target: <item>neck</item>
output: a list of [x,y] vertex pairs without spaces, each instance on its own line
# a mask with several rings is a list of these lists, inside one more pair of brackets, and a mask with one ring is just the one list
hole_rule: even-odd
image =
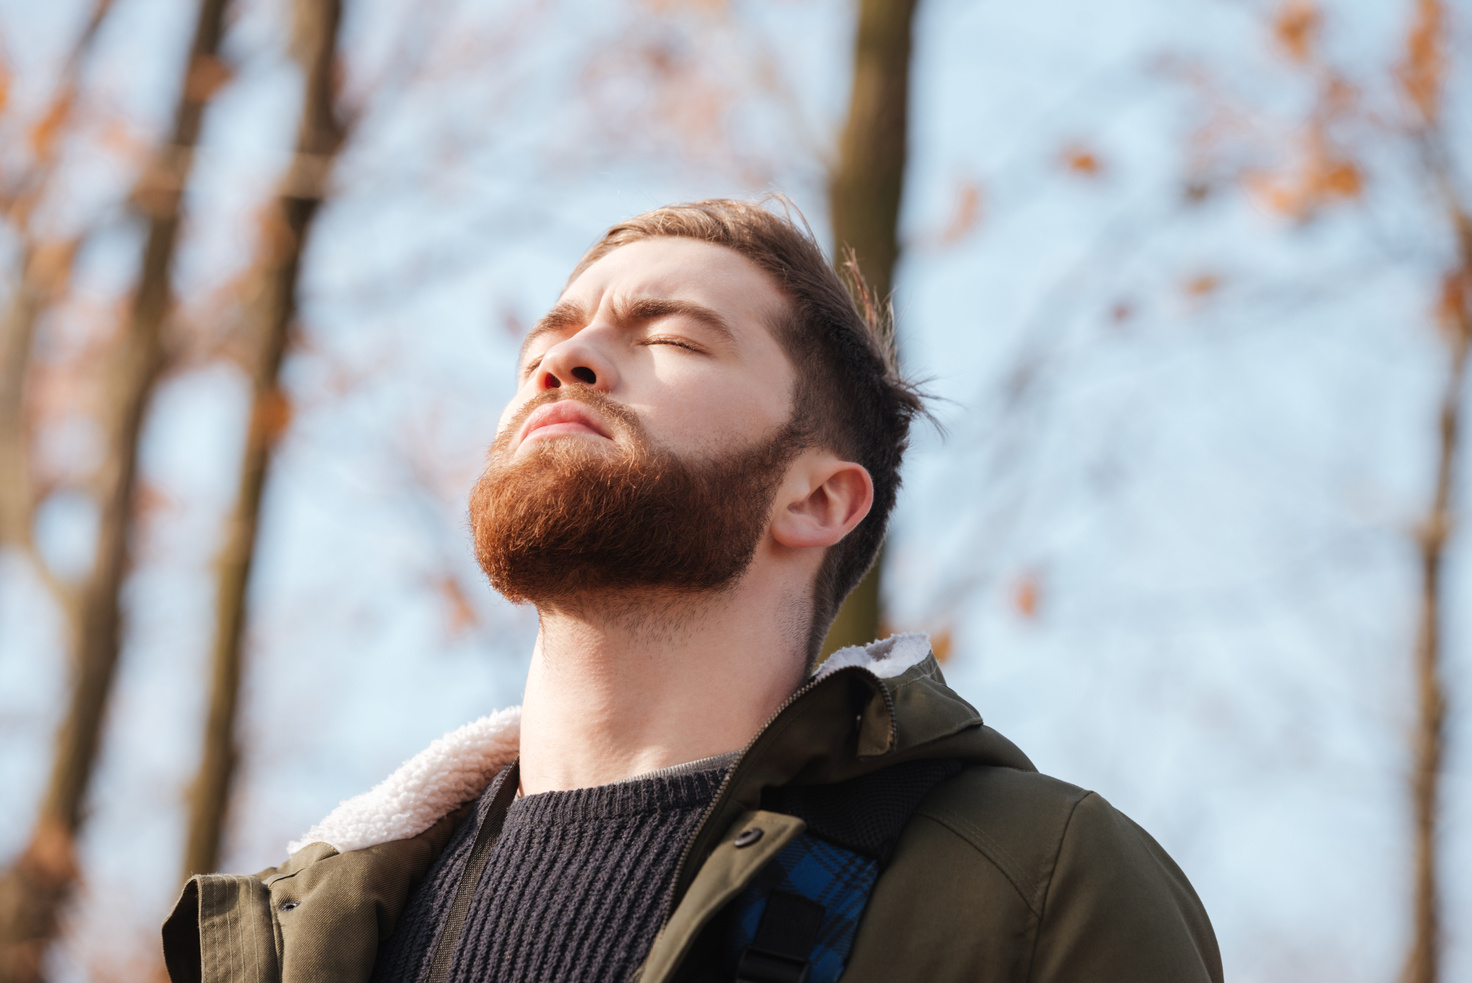
[[523,793],[591,787],[742,748],[803,680],[808,604],[791,602],[807,593],[784,584],[763,590],[744,579],[725,591],[697,596],[637,595],[579,598],[576,603],[539,607],[540,630],[526,686],[522,712],[520,774]]

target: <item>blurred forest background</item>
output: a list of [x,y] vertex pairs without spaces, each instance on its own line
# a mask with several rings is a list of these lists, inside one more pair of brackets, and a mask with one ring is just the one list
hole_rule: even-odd
[[1025,4],[901,0],[3,0],[0,30],[0,981],[158,980],[157,928],[187,871],[274,865],[289,839],[444,731],[518,698],[535,619],[489,592],[471,559],[463,504],[512,383],[518,336],[551,302],[581,251],[612,221],[675,200],[786,191],[828,243],[852,246],[868,276],[893,294],[906,366],[928,380],[949,435],[919,434],[885,558],[837,631],[929,630],[954,685],[1047,772],[1102,792],[1156,835],[1186,869],[1213,917],[1233,981],[1472,980],[1472,541],[1455,520],[1467,512],[1466,366],[1472,318],[1472,5],[1434,0],[1041,0]]

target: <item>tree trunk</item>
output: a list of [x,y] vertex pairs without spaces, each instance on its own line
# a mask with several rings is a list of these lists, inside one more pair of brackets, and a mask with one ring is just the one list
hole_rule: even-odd
[[107,457],[97,477],[99,526],[94,567],[83,588],[70,639],[74,676],[71,700],[57,738],[52,773],[29,843],[0,880],[0,981],[40,981],[44,951],[57,930],[58,914],[76,878],[75,841],[81,824],[84,799],[94,769],[105,710],[115,674],[121,637],[120,593],[129,564],[128,538],[137,498],[138,445],[145,412],[163,362],[162,328],[172,301],[170,277],[180,221],[180,205],[207,100],[219,75],[217,58],[227,0],[203,0],[176,108],[172,141],[135,189],[134,202],[147,219],[147,234],[129,320],[108,369],[103,400]]
[[252,374],[253,405],[240,474],[240,485],[217,568],[218,586],[211,694],[200,766],[191,790],[184,877],[217,869],[237,755],[235,732],[242,667],[242,651],[248,619],[247,594],[258,532],[263,492],[270,469],[274,443],[286,421],[287,402],[279,387],[279,375],[297,309],[296,293],[302,258],[313,220],[324,198],[326,179],[344,134],[336,113],[332,81],[342,9],[341,0],[298,0],[297,47],[305,79],[295,158],[279,192],[278,207],[268,214],[260,248],[259,289],[249,313],[259,345]]
[[14,544],[27,543],[30,538],[32,494],[27,460],[29,437],[25,422],[24,399],[25,382],[38,319],[43,300],[43,289],[35,280],[34,250],[29,242],[20,263],[21,271],[5,316],[0,339],[0,475],[6,476],[0,482],[0,543]]
[[1451,206],[1459,244],[1459,268],[1449,282],[1445,314],[1449,351],[1449,370],[1438,419],[1438,465],[1432,504],[1420,531],[1421,598],[1414,666],[1418,712],[1413,739],[1413,768],[1411,782],[1414,845],[1413,938],[1404,974],[1405,983],[1438,983],[1441,944],[1440,891],[1438,882],[1440,789],[1443,771],[1447,706],[1442,651],[1444,612],[1444,565],[1447,542],[1453,528],[1454,477],[1458,467],[1464,394],[1472,334],[1472,221],[1458,205]]
[[[888,304],[899,250],[897,231],[906,161],[908,94],[912,28],[918,0],[860,0],[850,106],[839,149],[839,158],[830,183],[830,209],[837,260],[842,263],[849,249],[876,298]],[[880,604],[881,557],[843,604],[823,645],[822,657],[845,645],[864,644],[878,636],[881,621]]]

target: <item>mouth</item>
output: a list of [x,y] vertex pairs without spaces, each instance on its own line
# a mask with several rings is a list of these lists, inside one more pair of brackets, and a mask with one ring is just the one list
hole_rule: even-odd
[[584,435],[612,439],[608,429],[590,408],[575,399],[563,399],[540,406],[529,415],[521,428],[517,443],[518,447],[533,439],[541,439],[566,435]]

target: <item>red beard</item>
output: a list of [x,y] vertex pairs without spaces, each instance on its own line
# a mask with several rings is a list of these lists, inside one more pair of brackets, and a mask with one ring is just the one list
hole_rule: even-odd
[[[489,465],[472,490],[469,505],[477,558],[493,587],[512,602],[559,603],[592,592],[652,589],[681,593],[712,591],[730,585],[746,570],[767,527],[777,485],[801,443],[795,427],[786,425],[757,445],[707,461],[691,462],[651,445],[636,415],[598,391],[579,386],[550,391],[530,401],[491,446]],[[518,461],[510,461],[511,441],[531,410],[559,399],[576,399],[590,406],[614,428],[615,449],[591,447],[582,439],[555,438],[538,442]]]

